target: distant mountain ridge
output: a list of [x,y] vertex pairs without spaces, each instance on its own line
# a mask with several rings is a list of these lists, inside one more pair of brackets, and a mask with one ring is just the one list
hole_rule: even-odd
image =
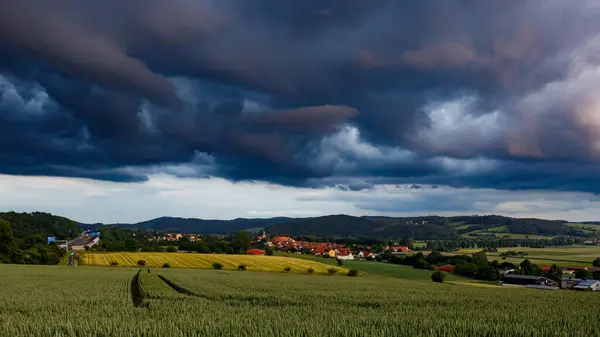
[[[131,224],[124,223],[108,224],[118,226],[127,229],[134,229],[147,230],[161,232],[181,232],[201,234],[232,234],[239,230],[260,229],[277,222],[283,222],[291,220],[291,218],[281,217],[267,218],[263,219],[259,218],[255,219],[251,218],[238,218],[231,220],[200,219],[196,218],[163,217],[153,219]],[[84,228],[97,228],[103,224],[95,224],[91,225],[85,224],[80,225]]]
[[[496,215],[443,217],[439,216],[404,217],[364,216],[359,217],[340,214],[308,218],[290,218],[286,217],[264,218],[239,218],[231,220],[212,220],[192,218],[163,217],[132,224],[111,224],[128,229],[136,229],[160,232],[181,232],[203,234],[231,234],[241,230],[259,231],[264,228],[269,234],[299,236],[334,237],[395,238],[407,237],[419,240],[447,240],[465,238],[491,238],[514,237],[531,235],[536,236],[588,236],[592,234],[570,226],[565,220],[550,220],[530,218],[515,218]],[[80,224],[84,228],[89,227],[96,228],[102,224],[89,225]]]

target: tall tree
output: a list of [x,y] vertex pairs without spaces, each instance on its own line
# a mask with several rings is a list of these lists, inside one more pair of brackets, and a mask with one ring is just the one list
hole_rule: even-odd
[[250,249],[252,239],[249,233],[245,231],[238,231],[234,236],[232,241],[232,245],[236,252],[243,254],[244,253],[249,249]]
[[477,265],[487,265],[488,259],[487,261],[487,257],[485,251],[481,251],[472,254],[473,260],[473,262]]
[[11,262],[13,255],[15,251],[15,243],[12,228],[8,222],[0,218],[0,262]]

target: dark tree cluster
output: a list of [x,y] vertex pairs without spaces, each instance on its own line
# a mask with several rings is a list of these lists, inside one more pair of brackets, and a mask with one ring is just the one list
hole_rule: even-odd
[[68,239],[78,234],[79,230],[75,223],[67,219],[50,215],[45,213],[0,213],[0,263],[31,264],[48,264],[46,265],[58,264],[66,252],[55,244],[47,244],[47,236],[53,236],[59,239]]
[[550,239],[513,239],[492,237],[488,238],[470,239],[463,238],[459,240],[443,240],[427,241],[426,246],[427,250],[433,250],[447,252],[455,251],[459,249],[476,248],[480,248],[490,252],[499,248],[514,247],[526,247],[539,248],[557,246],[566,246],[576,244],[583,244],[586,239],[566,236],[556,237]]

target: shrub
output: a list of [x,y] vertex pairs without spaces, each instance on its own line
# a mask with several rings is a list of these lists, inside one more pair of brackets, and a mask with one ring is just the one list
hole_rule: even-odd
[[274,249],[272,247],[268,247],[265,251],[265,255],[270,256],[274,255]]
[[116,261],[112,261],[111,264],[111,266],[115,267],[118,266],[119,263]]
[[355,277],[358,276],[358,270],[354,269],[352,269],[348,271],[347,276],[351,277]]
[[580,269],[575,271],[575,277],[577,278],[586,279],[590,277],[590,272],[587,270]]
[[165,268],[170,268],[171,267],[170,264],[166,263],[164,263],[162,267]]
[[137,264],[142,267],[146,265],[146,261],[144,260],[139,260],[138,259]]
[[216,262],[212,264],[212,268],[216,270],[221,270],[223,268],[223,264]]
[[172,246],[168,246],[166,249],[167,252],[176,252],[178,251],[177,247]]
[[291,270],[292,269],[288,266],[289,267],[285,267],[284,270],[286,272],[290,272]]
[[245,264],[242,264],[238,266],[238,271],[246,271],[247,267]]
[[307,272],[310,274],[311,274],[315,273],[315,269],[311,268],[308,268]]
[[435,282],[443,283],[445,275],[440,271],[435,271],[431,276],[432,281]]
[[338,270],[334,268],[330,268],[327,270],[330,275],[336,274]]

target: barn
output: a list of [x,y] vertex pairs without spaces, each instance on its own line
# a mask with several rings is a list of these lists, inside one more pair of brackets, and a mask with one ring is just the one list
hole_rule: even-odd
[[246,251],[246,255],[257,255],[255,256],[265,255],[265,251],[258,249],[250,249]]
[[596,280],[586,280],[579,283],[575,286],[574,285],[573,289],[583,291],[600,291],[600,281]]
[[542,286],[557,287],[558,283],[552,280],[545,277],[537,276],[533,276],[512,274],[508,274],[503,277],[503,283],[506,284],[518,285],[527,286]]

